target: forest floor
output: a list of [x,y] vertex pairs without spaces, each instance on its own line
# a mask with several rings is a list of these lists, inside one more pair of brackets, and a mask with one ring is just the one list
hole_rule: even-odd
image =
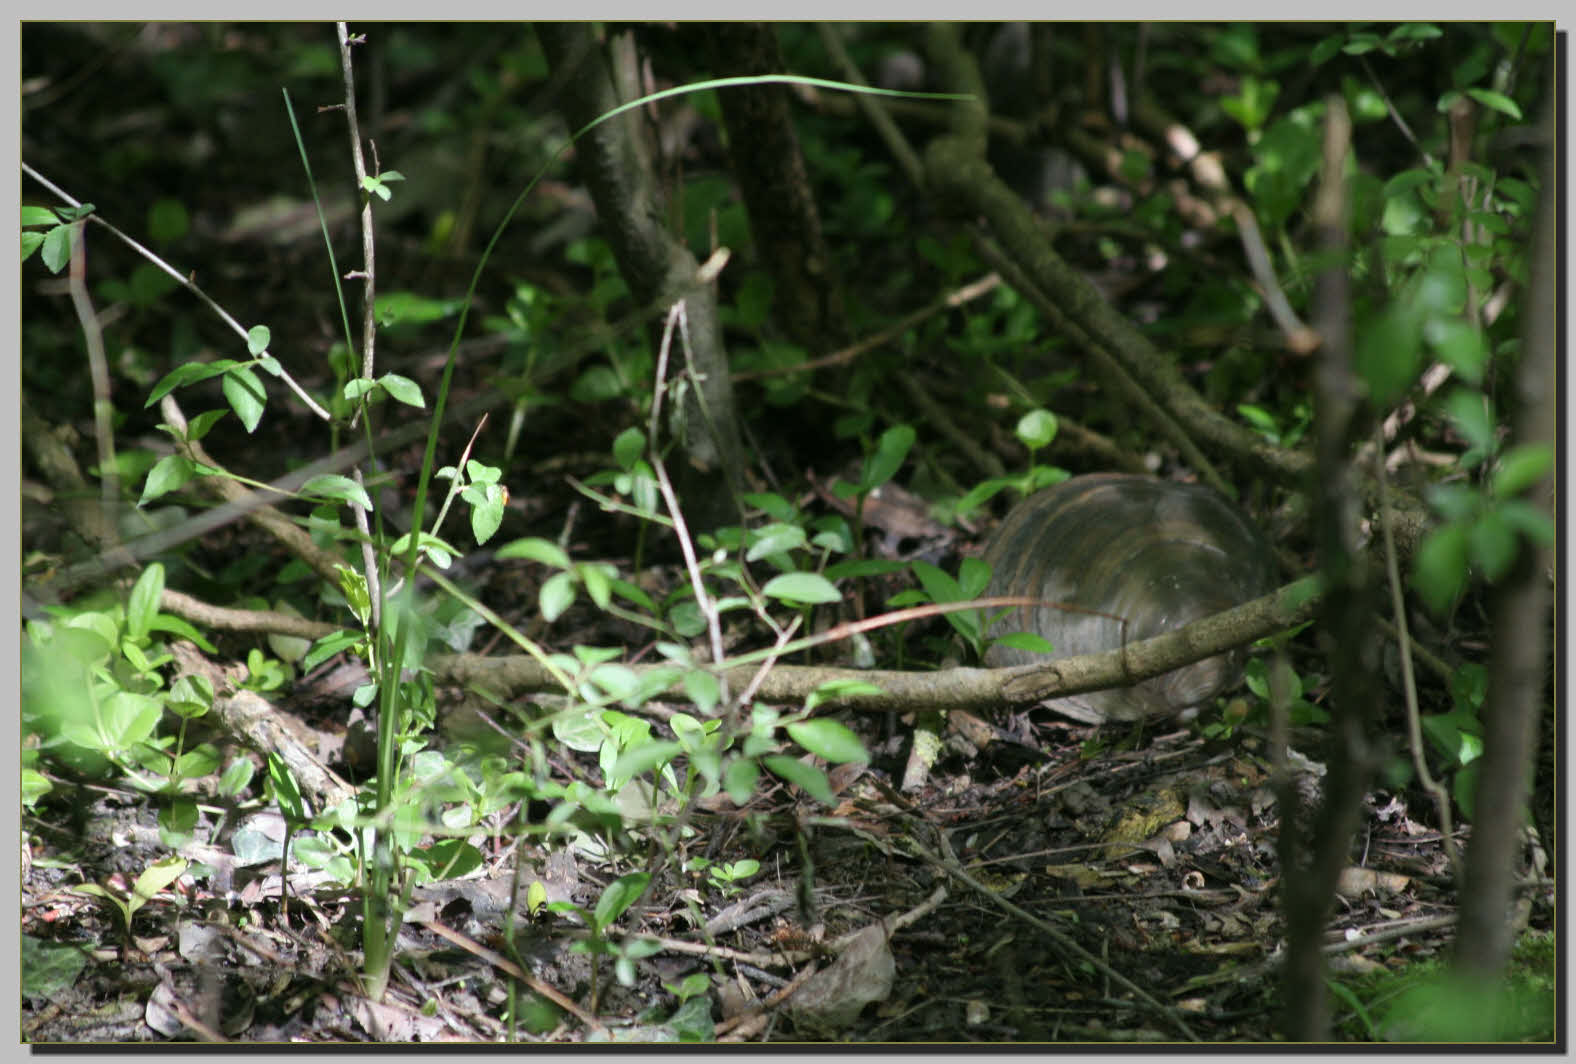
[[[1278,995],[1277,807],[1261,745],[1247,733],[1211,744],[1188,730],[1125,737],[1025,716],[955,735],[921,792],[900,796],[877,769],[839,778],[839,806],[819,811],[781,786],[758,793],[747,818],[725,801],[695,815],[687,848],[720,863],[763,857],[761,874],[727,891],[665,865],[624,925],[662,945],[622,986],[606,957],[594,982],[587,954],[569,951],[576,925],[560,915],[529,916],[522,891],[513,915],[513,951],[534,978],[577,1002],[594,1026],[564,1014],[513,1033],[520,1041],[667,1040],[707,1028],[719,1041],[1002,1042],[1260,1041],[1271,1037]],[[73,888],[84,880],[125,888],[165,853],[151,803],[131,790],[82,783],[28,821],[23,856],[22,932],[83,959],[76,980],[45,998],[23,999],[23,1037],[34,1043],[222,1039],[250,1042],[493,1041],[507,1037],[509,899],[515,873],[585,907],[630,859],[481,838],[489,862],[466,878],[416,888],[387,994],[375,1003],[360,990],[360,897],[292,860],[288,912],[282,907],[278,860],[245,866],[202,838],[180,852],[225,874],[159,893],[125,924],[114,908]],[[1332,970],[1351,974],[1407,967],[1447,947],[1454,892],[1438,835],[1411,816],[1401,796],[1373,796],[1361,861],[1348,872],[1328,935]],[[671,990],[692,973],[716,973],[709,991],[682,1005]],[[904,744],[901,727],[886,741],[867,736],[879,764]],[[1537,925],[1552,918],[1552,890],[1530,907]]]

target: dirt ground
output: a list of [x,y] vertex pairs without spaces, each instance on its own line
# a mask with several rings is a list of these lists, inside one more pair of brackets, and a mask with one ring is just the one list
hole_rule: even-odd
[[[528,912],[523,885],[513,921],[506,920],[514,877],[589,908],[612,878],[641,866],[642,856],[481,839],[488,863],[469,877],[417,887],[398,944],[397,967],[382,1002],[368,1001],[359,987],[360,901],[325,875],[292,862],[288,911],[281,908],[278,860],[247,866],[202,840],[183,851],[224,874],[178,882],[135,911],[128,937],[114,907],[73,889],[84,877],[120,889],[165,854],[152,806],[133,791],[82,783],[26,821],[21,928],[56,964],[82,960],[74,984],[23,1002],[23,1036],[34,1043],[228,1039],[243,1042],[494,1041],[506,1038],[512,988],[521,1018],[511,1036],[523,1042],[675,1040],[1002,1043],[1253,1041],[1271,1039],[1277,1005],[1277,807],[1262,746],[1249,734],[1210,744],[1188,729],[1124,736],[1026,716],[953,736],[922,791],[901,796],[879,768],[834,777],[840,803],[829,811],[779,785],[743,811],[724,801],[696,814],[685,850],[721,862],[761,857],[760,873],[727,891],[666,861],[617,929],[657,943],[623,986],[604,956],[594,979],[588,954],[569,950],[581,927],[571,916]],[[1376,792],[1329,931],[1332,969],[1350,974],[1409,965],[1448,945],[1454,892],[1439,838],[1399,795]],[[903,727],[871,740],[878,766],[904,747]],[[1552,889],[1533,897],[1533,926],[1552,919]],[[676,991],[694,974],[708,977],[684,1002]],[[1299,777],[1305,793],[1317,791],[1317,765]]]

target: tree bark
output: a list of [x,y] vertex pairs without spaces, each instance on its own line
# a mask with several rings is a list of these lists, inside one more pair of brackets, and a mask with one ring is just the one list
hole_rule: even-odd
[[[666,228],[660,190],[637,145],[636,114],[628,112],[598,125],[576,141],[577,166],[596,204],[600,225],[634,298],[644,305],[669,305],[681,299],[686,303],[690,364],[698,377],[699,388],[684,389],[679,432],[687,461],[674,471],[687,519],[698,528],[710,528],[738,515],[733,501],[743,484],[743,451],[713,285],[696,285],[697,259]],[[566,79],[558,105],[572,131],[578,131],[620,105],[603,51],[594,44],[588,23],[541,23],[535,28],[555,75]]]
[[[805,350],[815,355],[838,348],[848,340],[838,281],[833,273],[805,164],[789,112],[790,96],[787,86],[773,84],[732,88],[719,94],[733,172],[748,212],[757,260],[768,269],[774,283],[773,319]],[[706,23],[701,30],[713,69],[721,77],[783,72],[784,68],[774,27],[760,23]]]

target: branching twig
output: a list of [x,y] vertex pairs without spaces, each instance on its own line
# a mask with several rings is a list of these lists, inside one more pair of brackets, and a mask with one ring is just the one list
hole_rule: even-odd
[[[88,216],[90,221],[102,226],[148,261],[174,279],[182,287],[192,293],[245,341],[248,337],[248,331],[188,277],[181,274],[157,255],[95,213]],[[281,364],[279,368],[279,375],[313,413],[326,421],[331,417],[294,379]],[[81,203],[54,184],[26,163],[22,161],[21,170],[70,206],[80,207]]]

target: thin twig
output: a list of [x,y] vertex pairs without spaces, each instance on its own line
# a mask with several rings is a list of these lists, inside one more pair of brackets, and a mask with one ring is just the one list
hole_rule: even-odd
[[[183,275],[150,250],[95,213],[88,216],[89,220],[102,226],[148,261],[163,271],[202,302],[244,340],[248,340],[248,331],[188,277]],[[330,420],[332,416],[300,386],[275,357],[280,377],[312,412],[324,420]],[[26,163],[22,161],[21,170],[67,204],[80,208],[82,204]]]
[[[371,196],[365,187],[366,171],[357,118],[350,34],[346,22],[336,22],[345,94],[345,112],[358,191],[363,201],[360,223],[362,236],[363,264],[362,270],[364,310],[363,320],[361,378],[369,382],[373,378],[376,330],[375,311],[375,246]],[[382,598],[377,558],[366,509],[353,499],[351,505],[354,520],[361,535],[362,562],[370,601],[370,617],[373,630],[377,630],[381,624]],[[360,417],[367,409],[365,391],[352,419],[352,428],[357,425]],[[353,471],[353,480],[365,490],[361,468],[357,466]],[[416,514],[414,518],[418,535],[422,515]]]

